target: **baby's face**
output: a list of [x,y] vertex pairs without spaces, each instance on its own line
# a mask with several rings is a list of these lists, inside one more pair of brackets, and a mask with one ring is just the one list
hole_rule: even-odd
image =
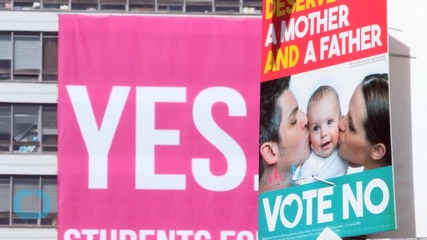
[[320,100],[309,104],[307,113],[310,138],[313,149],[319,156],[324,157],[329,157],[336,148],[338,144],[339,136],[339,122],[341,117],[340,114],[340,107],[338,102],[336,98],[331,94],[327,94]]

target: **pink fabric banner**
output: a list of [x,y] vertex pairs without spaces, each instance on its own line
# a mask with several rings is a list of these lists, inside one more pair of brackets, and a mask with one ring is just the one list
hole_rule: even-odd
[[256,239],[257,222],[258,122],[259,102],[261,19],[237,17],[161,17],[139,16],[88,16],[60,14],[59,37],[59,200],[58,239],[142,240],[161,239]]

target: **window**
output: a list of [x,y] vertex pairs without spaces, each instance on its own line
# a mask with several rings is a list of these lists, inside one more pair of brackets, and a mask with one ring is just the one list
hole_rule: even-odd
[[0,32],[0,80],[7,81],[57,81],[58,75],[58,40],[57,33],[39,33],[17,32]]
[[11,151],[11,122],[11,105],[0,105],[0,151],[3,152],[7,152]]
[[58,38],[56,35],[50,34],[44,34],[43,37],[43,59],[42,80],[53,81],[57,81],[58,77]]
[[56,152],[58,143],[57,142],[57,136],[58,132],[57,127],[57,107],[55,106],[51,106],[47,105],[42,107],[42,141],[43,151],[46,152]]
[[[42,178],[41,179],[41,188],[44,194],[42,201],[41,211],[43,216],[41,219],[41,225],[51,225],[56,226],[57,224],[57,211],[58,213],[57,205],[58,201],[57,196],[57,181],[56,177],[44,177]],[[44,203],[43,201],[44,198]]]
[[71,2],[71,6],[72,10],[79,10],[94,11],[98,10],[98,0],[72,0]]
[[38,119],[39,113],[39,106],[35,105],[14,105],[13,110],[13,152],[19,152],[23,153],[34,152],[38,152],[40,147],[39,134],[39,123]]
[[184,1],[182,0],[157,0],[158,10],[159,11],[168,11],[166,12],[174,11],[183,12]]
[[57,226],[57,181],[56,176],[10,176],[0,175],[0,226],[18,226],[22,225],[37,226]]
[[4,80],[11,79],[11,71],[12,51],[12,45],[11,34],[9,33],[0,33],[0,80]]
[[224,12],[235,13],[239,13],[240,11],[240,1],[238,0],[215,0],[215,12]]
[[27,153],[56,152],[57,150],[57,106],[53,104],[46,104],[42,105],[32,104],[0,104],[0,152]]
[[0,225],[9,225],[10,223],[10,209],[11,204],[10,189],[11,189],[10,182],[9,178],[0,176]]
[[200,12],[205,13],[212,12],[213,10],[213,0],[186,0],[186,12]]
[[101,8],[101,10],[121,11],[125,11],[126,9],[126,1],[122,0],[100,0]]
[[262,1],[256,0],[244,0],[243,3],[243,13],[246,14],[261,14]]
[[27,224],[37,224],[38,216],[40,212],[40,198],[39,194],[40,192],[39,181],[38,177],[22,177],[18,178],[14,178],[12,182],[12,192],[13,196],[12,207],[12,225]]
[[10,10],[11,8],[11,0],[0,0],[0,9],[3,10]]
[[43,9],[47,9],[58,10],[58,9],[63,10],[68,10],[69,8],[69,0],[43,0]]
[[10,9],[17,10],[43,10],[47,11],[54,10],[91,11],[104,11],[117,12],[121,11],[140,12],[172,12],[207,13],[214,12],[228,14],[261,14],[262,0],[44,0],[40,1],[30,0],[0,0],[0,10],[6,10]]
[[13,3],[14,9],[15,10],[28,10],[39,9],[40,7],[40,3],[36,1],[32,0],[14,0],[14,5]]
[[155,0],[129,0],[129,11],[149,11],[154,12],[155,8]]
[[14,52],[13,56],[14,58],[13,66],[14,79],[29,80],[37,80],[39,76],[40,69],[41,63],[41,54],[40,35],[24,35],[16,34],[14,37]]

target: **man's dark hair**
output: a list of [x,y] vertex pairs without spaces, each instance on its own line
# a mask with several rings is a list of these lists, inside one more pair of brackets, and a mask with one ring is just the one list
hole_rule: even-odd
[[[280,143],[279,129],[281,121],[281,109],[278,103],[278,99],[282,94],[285,90],[289,89],[290,76],[268,81],[261,83],[260,106],[260,122],[259,143],[259,147],[264,143],[270,141]],[[259,178],[261,178],[264,172],[265,166],[261,154],[259,154]]]

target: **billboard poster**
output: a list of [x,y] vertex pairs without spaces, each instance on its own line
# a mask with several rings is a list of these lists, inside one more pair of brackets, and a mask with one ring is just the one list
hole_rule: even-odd
[[342,0],[302,1],[296,0],[263,0],[262,25],[262,81],[290,75],[336,64],[340,62],[346,62],[382,53],[387,52],[387,36],[386,1],[382,0],[378,2]]
[[65,14],[59,17],[59,167],[58,177],[59,199],[58,240],[143,240],[166,239],[180,240],[239,239],[253,240],[257,238],[257,199],[258,175],[257,158],[259,83],[259,62],[261,51],[253,50],[260,45],[261,23],[259,18],[224,17],[148,16],[96,16]]
[[390,120],[389,91],[390,78],[389,71],[386,0],[380,2],[331,0],[327,1],[285,1],[263,0],[260,106],[259,165],[259,186],[258,209],[259,239],[337,239],[395,230],[396,225]]

